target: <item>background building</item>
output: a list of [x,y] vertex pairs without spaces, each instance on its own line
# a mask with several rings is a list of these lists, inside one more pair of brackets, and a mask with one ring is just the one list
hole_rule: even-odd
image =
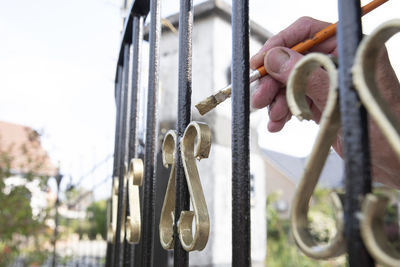
[[[190,253],[190,266],[231,266],[231,172],[231,100],[227,101],[214,110],[204,116],[200,116],[194,105],[219,89],[230,83],[230,74],[232,53],[231,44],[231,7],[223,1],[206,1],[194,7],[193,41],[192,110],[193,121],[207,122],[212,132],[212,143],[210,157],[198,162],[198,167],[211,221],[211,230],[208,244],[203,251]],[[160,84],[159,117],[161,133],[165,133],[168,129],[175,129],[177,109],[178,67],[178,36],[177,31],[179,18],[179,14],[174,14],[164,19],[164,23],[160,46]],[[251,188],[252,254],[253,266],[263,266],[266,253],[266,200],[265,167],[262,153],[259,148],[256,128],[259,120],[256,112],[251,119],[251,171],[252,183]],[[250,43],[251,53],[255,53],[271,35],[267,30],[252,22],[251,27],[251,39]]]
[[[40,184],[40,176],[54,176],[57,171],[47,154],[41,145],[39,133],[29,127],[8,122],[0,121],[0,151],[1,155],[0,164],[1,169],[10,169],[9,177],[4,180],[5,186],[5,192],[11,191],[11,187],[24,186],[31,192],[31,198],[30,202],[32,210],[32,215],[35,217],[40,216],[41,211],[55,202],[55,194],[50,192],[49,188]],[[31,176],[29,180],[25,178],[27,175]]]

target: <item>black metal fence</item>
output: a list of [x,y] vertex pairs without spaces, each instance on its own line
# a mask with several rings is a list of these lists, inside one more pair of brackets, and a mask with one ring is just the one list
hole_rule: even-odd
[[[158,225],[155,225],[156,217],[155,206],[157,178],[157,152],[158,140],[157,117],[157,97],[159,86],[159,50],[161,29],[160,10],[160,0],[135,0],[131,6],[125,19],[115,81],[115,97],[117,106],[114,163],[114,187],[118,185],[117,191],[118,199],[117,205],[113,206],[116,216],[111,216],[111,225],[115,225],[107,246],[106,266],[162,266],[166,264],[167,254],[159,249]],[[374,266],[374,261],[366,249],[360,236],[360,225],[358,215],[360,211],[360,199],[371,190],[368,143],[367,114],[354,89],[351,69],[353,65],[356,51],[362,36],[360,14],[360,0],[338,0],[339,12],[338,37],[340,101],[342,120],[343,148],[346,156],[345,160],[346,192],[344,214],[344,234],[347,246],[348,260],[350,266]],[[250,229],[250,175],[249,152],[249,25],[249,0],[234,0],[232,8],[232,56],[233,60],[232,78],[233,84],[232,95],[232,132],[232,266],[251,266]],[[185,130],[191,120],[191,105],[193,0],[180,0],[179,30],[179,86],[176,130],[177,140],[181,140]],[[127,188],[125,178],[126,167],[132,158],[142,158],[144,163],[144,174],[143,185],[140,190],[141,218],[141,238],[137,244],[129,243],[126,238],[125,224],[127,216],[131,216],[128,202],[130,192]],[[190,209],[190,200],[179,145],[176,147],[176,191],[173,260],[173,266],[188,266],[189,253],[183,249],[177,232],[181,211]],[[150,52],[148,83],[147,112],[146,123],[146,138],[140,143],[137,138],[138,116],[138,98],[144,22],[147,17],[150,17],[149,36]],[[144,144],[144,154],[140,154],[138,148]],[[130,57],[131,46],[133,53]]]
[[361,208],[361,204],[359,200],[366,194],[371,192],[371,179],[369,163],[368,124],[365,108],[359,105],[360,101],[354,88],[351,70],[354,62],[356,51],[361,40],[362,36],[361,14],[360,1],[352,1],[338,0],[339,12],[338,40],[339,62],[339,89],[343,137],[343,147],[345,155],[345,185],[346,193],[344,211],[344,215],[345,227],[344,232],[348,253],[348,261],[350,266],[374,266],[374,262],[365,248],[360,236],[360,224],[356,214],[360,212]]

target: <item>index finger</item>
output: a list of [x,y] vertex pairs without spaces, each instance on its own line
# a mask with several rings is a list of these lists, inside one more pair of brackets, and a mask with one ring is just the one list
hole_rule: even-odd
[[[308,17],[301,17],[287,28],[283,30],[279,33],[270,38],[264,45],[257,54],[252,57],[250,61],[250,66],[253,70],[263,65],[264,61],[264,57],[267,51],[272,48],[278,46],[282,46],[290,48],[303,41],[311,38],[318,32],[332,24],[330,23],[321,21]],[[336,44],[335,39],[334,42],[323,43],[316,46],[313,50],[317,50],[323,52],[329,53],[333,50]]]

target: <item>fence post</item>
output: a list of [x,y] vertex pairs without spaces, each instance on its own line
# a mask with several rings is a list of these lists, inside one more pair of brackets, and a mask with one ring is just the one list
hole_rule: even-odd
[[232,23],[232,56],[233,60],[232,67],[232,266],[242,267],[251,265],[250,234],[250,170],[249,147],[249,126],[250,114],[249,105],[250,101],[249,86],[249,0],[233,0]]
[[[129,126],[127,143],[127,153],[126,162],[129,167],[130,160],[137,157],[137,130],[138,96],[140,89],[141,63],[141,54],[143,38],[143,28],[144,20],[142,15],[132,15],[132,73],[130,101],[128,109],[129,113]],[[134,244],[130,244],[124,239],[124,266],[133,266],[135,245]],[[129,216],[129,201],[126,201],[126,216]],[[129,191],[127,185],[126,190],[126,199],[129,200]]]
[[187,187],[180,150],[179,141],[182,137],[187,126],[190,122],[191,118],[191,103],[192,81],[192,38],[193,16],[193,0],[180,0],[179,27],[179,65],[178,96],[178,105],[177,124],[176,126],[178,138],[176,153],[177,158],[176,165],[176,192],[175,213],[174,236],[174,266],[184,267],[189,265],[189,254],[182,248],[177,231],[177,226],[180,216],[182,210],[189,210],[190,204],[189,193]]
[[154,243],[155,221],[155,187],[157,156],[158,129],[157,114],[157,107],[159,87],[159,46],[161,30],[160,0],[151,0],[150,4],[151,20],[150,25],[149,42],[150,46],[149,65],[148,90],[146,128],[146,142],[144,160],[143,198],[142,243],[141,260],[141,266],[153,266]]
[[373,260],[367,251],[360,236],[360,224],[358,216],[360,212],[361,200],[365,194],[371,191],[370,162],[370,157],[368,141],[368,130],[367,113],[354,89],[351,69],[353,65],[356,51],[362,36],[360,0],[338,0],[339,14],[338,35],[339,67],[339,86],[342,127],[343,147],[345,162],[345,182],[346,194],[344,206],[345,210],[345,224],[344,235],[346,240],[348,255],[348,262],[351,267],[358,266],[363,267],[374,266]]

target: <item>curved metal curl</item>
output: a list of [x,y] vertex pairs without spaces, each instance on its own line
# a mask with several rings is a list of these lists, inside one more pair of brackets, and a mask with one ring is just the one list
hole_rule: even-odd
[[371,35],[365,37],[358,48],[355,61],[353,68],[353,76],[354,84],[363,104],[367,110],[369,114],[380,128],[382,132],[392,146],[394,151],[400,160],[400,124],[379,92],[376,76],[376,68],[377,58],[380,50],[384,45],[387,40],[400,31],[400,19],[395,19],[387,22],[378,27]]
[[[353,82],[363,104],[372,118],[381,130],[399,159],[400,159],[400,126],[399,122],[379,92],[376,76],[376,68],[378,55],[380,50],[384,45],[387,40],[400,31],[400,19],[388,21],[377,28],[370,35],[365,37],[358,48],[355,61],[353,68]],[[384,232],[384,224],[383,220],[387,199],[383,197],[376,196],[372,194],[368,194],[363,201],[361,221],[361,235],[368,250],[378,263],[388,266],[400,266],[400,254],[389,242]]]
[[[185,174],[193,210],[194,211],[181,211],[178,227],[179,236],[182,246],[186,251],[203,250],[208,241],[210,225],[208,212],[196,164],[195,159],[207,158],[209,154],[211,145],[211,133],[209,128],[206,124],[198,122],[191,122],[187,127],[181,141],[181,152]],[[193,219],[195,219],[194,223],[195,229],[194,236],[192,233],[192,225]]]
[[127,217],[126,226],[125,224],[126,232],[126,238],[129,243],[137,244],[140,240],[141,230],[141,218],[139,190],[139,186],[142,185],[144,169],[142,160],[134,158],[131,161],[129,166],[127,186],[128,186],[129,196],[129,211],[130,215]]
[[176,194],[175,175],[176,153],[176,148],[177,136],[175,131],[171,130],[167,132],[167,133],[164,139],[162,147],[162,152],[163,164],[166,168],[171,164],[171,170],[166,191],[162,208],[159,227],[160,239],[161,244],[164,249],[168,250],[173,249],[174,245],[173,227],[174,227],[175,202]]
[[291,216],[291,229],[296,243],[301,250],[308,256],[315,259],[325,259],[338,256],[345,252],[345,244],[343,234],[343,211],[340,199],[336,193],[331,194],[336,215],[337,234],[326,244],[319,244],[314,241],[309,231],[307,215],[309,208],[309,203],[330,150],[331,146],[335,140],[340,127],[340,114],[338,100],[337,71],[335,65],[330,57],[317,53],[311,53],[299,61],[294,68],[288,81],[287,90],[287,101],[292,114],[301,120],[304,119],[308,120],[312,118],[312,114],[306,101],[305,96],[307,83],[307,79],[313,71],[322,66],[327,72],[330,78],[329,91],[326,106],[321,119],[319,132],[311,153],[307,160],[306,165],[298,186],[292,203]]
[[[123,196],[123,203],[121,213],[121,223],[120,238],[120,242],[123,243],[125,238],[125,226],[124,228],[126,221],[126,204],[127,198],[126,200],[126,195],[127,194],[123,193],[122,198]],[[127,184],[128,177],[128,167],[126,161],[124,164],[123,184],[123,188],[122,192],[124,192],[125,192],[126,188]]]
[[367,194],[362,204],[362,214],[363,214],[360,226],[361,228],[361,235],[365,245],[370,253],[375,259],[376,261],[385,266],[396,267],[400,266],[400,254],[388,240],[384,231],[384,216],[387,204],[388,204],[388,198],[383,196],[379,196],[371,194]]
[[117,216],[118,196],[118,187],[119,181],[118,177],[114,177],[113,179],[113,183],[111,200],[110,217],[110,221],[108,225],[107,234],[108,243],[109,242],[114,243],[115,241],[116,226]]
[[[111,201],[112,205],[111,210],[111,224],[110,222],[109,227],[107,230],[107,237],[110,242],[114,243],[116,238],[117,219],[118,209],[118,202],[119,194],[118,196],[119,181],[119,177],[114,177],[114,179],[112,191],[112,197]],[[123,203],[121,221],[121,226],[125,225],[126,203],[125,199],[124,198]],[[127,167],[125,163],[124,169],[123,190],[125,190],[125,188],[127,177]],[[120,240],[121,244],[124,240],[124,238],[125,232],[124,227],[121,227],[120,236]]]

